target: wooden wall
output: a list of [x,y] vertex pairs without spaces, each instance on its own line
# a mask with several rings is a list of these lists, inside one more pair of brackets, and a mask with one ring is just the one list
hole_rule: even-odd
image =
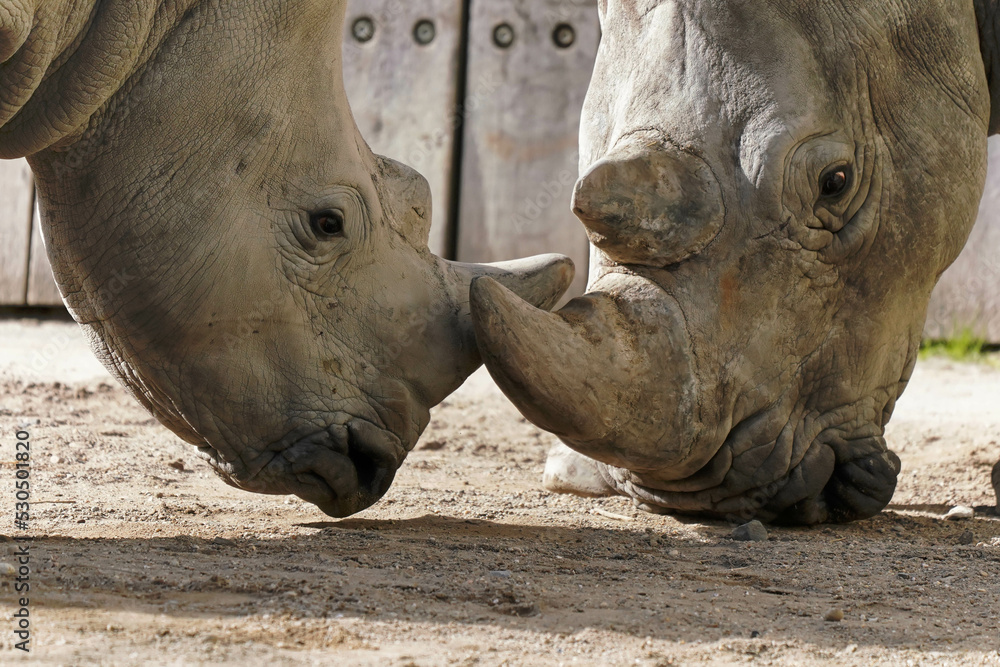
[[0,160],[0,306],[59,306],[62,302],[53,280],[41,236],[37,213],[34,204],[34,187],[28,164],[23,160]]
[[[579,272],[571,293],[580,295],[585,287],[589,253],[586,235],[570,209],[571,192],[577,176],[579,117],[600,38],[595,0],[356,0],[349,4],[345,26],[345,84],[358,126],[374,151],[416,167],[431,183],[434,207],[430,246],[435,253],[468,262],[496,261],[547,252],[561,252],[574,258]],[[433,38],[427,41],[427,22],[433,26]]]
[[989,167],[985,192],[980,205],[978,220],[961,255],[942,277],[932,297],[925,329],[925,336],[932,338],[950,338],[966,329],[994,344],[1000,344],[1000,136],[989,139]]
[[355,119],[362,134],[375,152],[411,166],[427,178],[432,190],[432,227],[429,242],[431,250],[441,256],[450,253],[454,223],[450,204],[455,196],[452,176],[455,159],[457,128],[461,120],[459,87],[463,48],[464,0],[354,0],[349,5],[345,24],[344,57],[345,86]]
[[469,27],[467,121],[464,125],[457,254],[460,261],[487,262],[546,252],[559,252],[572,257],[578,269],[573,294],[584,293],[590,251],[585,231],[569,207],[578,172],[578,140],[580,115],[600,39],[596,0],[494,0],[473,2]]

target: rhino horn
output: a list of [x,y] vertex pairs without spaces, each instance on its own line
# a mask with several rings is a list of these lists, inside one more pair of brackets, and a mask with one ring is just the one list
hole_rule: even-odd
[[[674,319],[670,298],[649,282],[639,281],[633,290],[636,300],[628,303],[598,291],[573,300],[555,314],[534,307],[494,280],[484,276],[473,281],[470,301],[479,351],[496,383],[529,421],[561,438],[571,448],[594,459],[631,470],[663,470],[664,463],[678,475],[688,474],[704,463],[693,453],[694,443],[681,416],[691,409],[693,394],[687,342],[674,334],[679,327],[663,327]],[[658,321],[658,331],[650,335],[650,323]]]
[[719,233],[724,217],[720,185],[708,165],[699,157],[669,145],[653,146],[623,147],[593,165],[579,180],[574,190],[573,211],[585,226],[594,245],[615,261],[626,264],[643,264],[661,267],[681,261],[702,250]]
[[575,269],[572,260],[565,256],[557,254],[546,254],[526,258],[488,264],[471,264],[454,262],[450,263],[453,268],[464,280],[467,286],[479,278],[487,277],[496,281],[528,303],[547,311],[553,308],[569,287],[575,274]]

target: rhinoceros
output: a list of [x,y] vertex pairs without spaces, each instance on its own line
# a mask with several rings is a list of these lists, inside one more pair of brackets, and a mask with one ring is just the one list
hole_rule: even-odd
[[429,419],[429,411],[480,365],[468,304],[470,281],[489,274],[538,307],[552,307],[572,280],[572,263],[557,254],[494,267],[442,261],[426,249],[431,208],[427,182],[407,167],[372,153],[354,125],[343,86],[341,47],[346,0],[258,0],[218,3],[193,0],[0,0],[0,158],[27,157],[35,174],[47,251],[65,302],[104,364],[165,426],[196,447],[226,481],[243,489],[272,494],[296,494],[334,517],[358,512],[381,497]]
[[478,342],[492,376],[528,419],[562,439],[547,463],[545,485],[554,490],[590,495],[622,494],[646,510],[801,524],[848,521],[875,515],[892,499],[900,463],[884,441],[884,429],[915,365],[931,289],[968,239],[984,184],[987,136],[1000,130],[1000,3],[992,0],[600,0],[603,37],[581,123],[581,172],[572,203],[593,244],[589,292],[553,314],[535,308],[489,277],[474,281],[471,297]]

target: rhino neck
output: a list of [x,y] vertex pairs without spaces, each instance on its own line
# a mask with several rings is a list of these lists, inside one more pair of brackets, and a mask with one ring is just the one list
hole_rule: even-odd
[[0,66],[0,158],[7,159],[31,155],[50,148],[58,148],[74,143],[84,135],[91,121],[150,57],[183,14],[200,0],[168,2],[153,0],[66,0],[43,2],[36,0],[0,0],[0,18],[8,11],[11,18],[0,21],[0,56],[7,56]]

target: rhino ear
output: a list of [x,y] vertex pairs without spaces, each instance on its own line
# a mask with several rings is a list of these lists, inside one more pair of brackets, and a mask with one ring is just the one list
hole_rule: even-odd
[[980,49],[984,60],[985,70],[991,98],[991,110],[988,130],[990,135],[1000,133],[1000,0],[974,0],[980,38]]
[[24,43],[28,37],[33,25],[35,0],[0,0],[0,63],[5,62],[13,56]]

